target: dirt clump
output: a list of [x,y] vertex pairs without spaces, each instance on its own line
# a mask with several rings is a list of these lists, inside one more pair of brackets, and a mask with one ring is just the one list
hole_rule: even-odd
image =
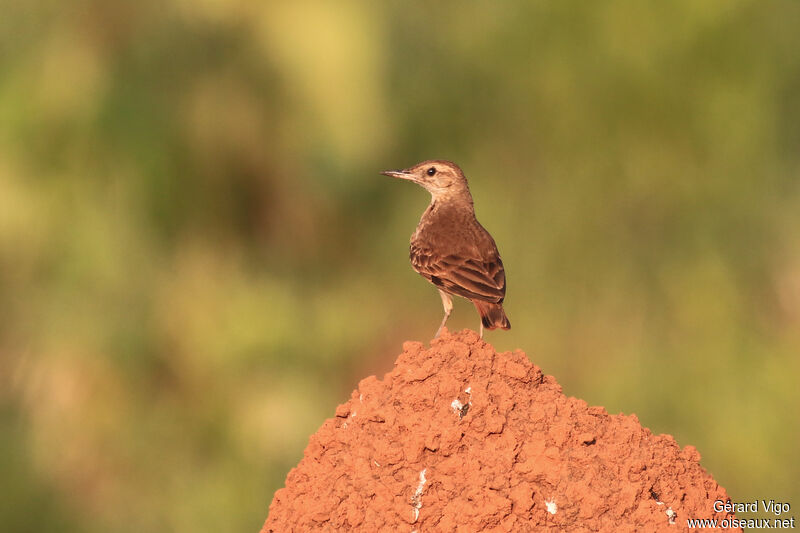
[[636,416],[610,415],[603,409],[564,395],[553,377],[544,375],[521,351],[498,353],[472,331],[466,330],[434,340],[428,350],[420,342],[406,342],[393,370],[380,381],[373,375],[361,381],[356,391],[311,438],[303,459],[288,475],[285,487],[276,492],[261,533],[299,531],[530,531],[687,531],[687,518],[728,518],[730,513],[714,513],[714,500],[728,501],[727,494],[699,464],[699,454],[692,446],[680,447],[670,435],[655,435],[641,426]]

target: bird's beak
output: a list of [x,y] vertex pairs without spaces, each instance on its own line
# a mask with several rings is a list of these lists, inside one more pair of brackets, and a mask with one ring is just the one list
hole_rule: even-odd
[[381,174],[391,177],[410,180],[415,182],[415,178],[414,174],[405,170],[390,170],[388,171],[382,171]]

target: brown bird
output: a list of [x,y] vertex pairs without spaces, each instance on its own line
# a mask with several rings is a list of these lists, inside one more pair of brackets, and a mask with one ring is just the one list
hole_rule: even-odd
[[510,323],[502,307],[506,290],[504,267],[494,240],[476,219],[472,199],[465,176],[457,164],[444,160],[428,160],[403,170],[385,171],[381,174],[414,182],[426,189],[432,196],[431,203],[423,214],[410,242],[410,259],[413,268],[438,288],[444,308],[444,318],[434,337],[439,336],[453,308],[451,295],[457,295],[472,301],[481,317],[480,334],[482,339],[484,327],[491,329],[510,329]]

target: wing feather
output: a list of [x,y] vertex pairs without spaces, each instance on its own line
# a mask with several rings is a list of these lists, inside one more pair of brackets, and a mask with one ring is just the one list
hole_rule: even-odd
[[504,298],[506,285],[503,265],[496,248],[491,251],[486,258],[473,257],[478,254],[460,253],[444,255],[438,254],[430,247],[424,246],[419,243],[412,243],[410,251],[411,262],[414,269],[434,284],[447,292],[473,300],[501,303]]

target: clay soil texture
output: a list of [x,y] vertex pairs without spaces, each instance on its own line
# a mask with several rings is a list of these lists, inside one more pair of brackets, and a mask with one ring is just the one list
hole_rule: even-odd
[[732,515],[713,512],[713,501],[729,499],[724,489],[699,465],[699,454],[692,446],[680,447],[670,435],[654,435],[640,424],[636,416],[610,415],[601,407],[589,407],[584,401],[565,396],[553,377],[544,375],[521,351],[499,353],[470,330],[433,340],[429,349],[419,342],[406,342],[393,370],[380,380],[373,376],[363,379],[352,395],[311,438],[301,463],[288,474],[285,487],[277,491],[261,533],[300,531],[513,532],[536,531],[688,531],[686,518],[725,518]]

